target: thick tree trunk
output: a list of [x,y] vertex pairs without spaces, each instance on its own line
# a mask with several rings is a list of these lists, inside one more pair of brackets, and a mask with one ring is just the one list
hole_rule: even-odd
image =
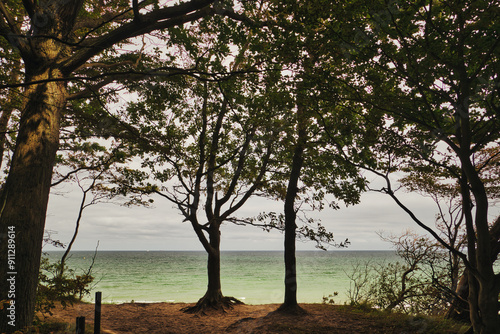
[[[499,287],[493,270],[492,249],[491,237],[488,225],[488,200],[485,188],[475,169],[468,159],[462,159],[462,167],[468,179],[475,202],[475,227],[476,237],[475,262],[477,270],[477,276],[469,272],[468,283],[469,281],[469,301],[471,321],[475,332],[482,334],[498,333],[498,328],[500,328],[500,317],[498,313],[499,308],[498,305]],[[469,242],[468,248],[474,247],[473,243]],[[469,262],[471,259],[471,253],[469,253]]]
[[[466,270],[461,277],[457,286],[456,293],[458,297],[454,300],[447,313],[445,318],[449,318],[457,320],[470,320],[469,305],[465,302],[467,299],[469,294],[468,273]],[[490,230],[491,254],[491,260],[493,264],[495,262],[500,252],[500,217],[499,215]]]
[[[0,229],[1,240],[0,253],[1,264],[0,277],[0,300],[9,300],[8,308],[4,308],[1,312],[0,331],[9,333],[32,324],[34,313],[35,300],[46,212],[49,195],[53,165],[58,147],[60,116],[66,101],[66,90],[63,82],[50,82],[29,86],[25,91],[26,101],[21,117],[19,131],[8,177],[1,194]],[[59,71],[51,69],[43,69],[39,72],[27,73],[27,82],[32,81],[63,77]]]
[[213,251],[209,252],[208,255],[207,269],[208,279],[207,291],[205,295],[202,299],[205,299],[209,305],[215,305],[219,303],[222,299],[220,268],[220,231],[216,223],[214,223],[210,235],[210,244]]

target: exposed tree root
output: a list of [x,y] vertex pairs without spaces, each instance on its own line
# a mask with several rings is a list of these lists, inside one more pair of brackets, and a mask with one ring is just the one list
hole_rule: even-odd
[[219,298],[211,298],[204,296],[198,301],[196,305],[188,307],[182,308],[181,311],[192,314],[207,315],[207,312],[211,312],[215,311],[220,312],[227,313],[227,310],[233,309],[234,305],[245,304],[237,299],[233,297],[226,297],[222,296]]
[[307,315],[308,314],[306,310],[305,310],[297,304],[291,305],[282,304],[278,309],[271,313],[278,313],[290,315],[299,316]]

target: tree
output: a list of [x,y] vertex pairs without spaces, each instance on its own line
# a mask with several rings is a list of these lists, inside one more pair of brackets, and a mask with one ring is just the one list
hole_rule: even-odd
[[304,100],[304,93],[301,89],[300,84],[298,84],[296,118],[295,123],[297,128],[296,137],[296,141],[293,150],[292,161],[289,170],[288,183],[286,187],[286,192],[284,200],[284,251],[285,273],[285,288],[284,301],[278,310],[282,310],[292,313],[306,313],[303,309],[298,306],[297,297],[296,259],[295,254],[296,230],[297,229],[296,220],[297,211],[295,205],[299,190],[299,182],[304,162],[304,153],[308,139],[307,130],[308,117]]
[[[293,74],[287,74],[291,92],[291,99],[294,104],[293,114],[284,142],[282,151],[284,163],[280,166],[281,184],[284,196],[278,197],[284,201],[283,225],[285,233],[284,249],[285,265],[285,291],[284,302],[278,310],[297,314],[304,313],[297,303],[297,293],[295,247],[297,235],[305,230],[309,238],[334,243],[332,234],[326,232],[320,224],[318,233],[297,226],[297,215],[302,204],[307,203],[314,209],[322,211],[327,201],[327,194],[336,198],[328,204],[335,209],[339,208],[337,201],[342,201],[347,205],[358,203],[361,192],[365,189],[365,180],[358,172],[358,168],[344,159],[342,152],[355,144],[351,133],[358,125],[352,117],[341,108],[338,99],[324,96],[325,75],[317,71],[323,61],[323,56],[319,47],[315,24],[320,17],[313,12],[323,10],[325,3],[298,3],[294,1],[272,1],[270,8],[270,17],[274,17],[274,24],[269,24],[272,45],[280,49],[271,49],[273,53],[269,57],[282,63],[283,69]],[[347,246],[348,240],[334,245],[342,247]]]
[[[416,168],[408,173],[404,178],[400,180],[402,186],[410,192],[419,192],[424,196],[432,198],[437,208],[436,220],[435,225],[440,234],[441,238],[452,248],[461,252],[466,248],[465,227],[464,220],[465,216],[462,210],[462,205],[460,195],[460,188],[458,184],[449,183],[451,175],[439,176],[439,169],[429,173],[429,170],[421,170],[416,166],[412,166]],[[448,256],[448,271],[450,279],[449,289],[454,292],[457,288],[459,277],[460,279],[461,260],[458,254],[447,250]]]
[[[253,196],[265,188],[277,130],[276,116],[281,110],[269,97],[275,94],[273,74],[265,75],[254,63],[254,50],[250,50],[251,32],[236,23],[226,22],[217,17],[203,24],[170,30],[173,45],[182,56],[181,62],[195,63],[201,74],[197,77],[181,77],[154,82],[142,81],[134,83],[133,88],[139,97],[137,101],[129,104],[125,113],[132,119],[141,119],[139,130],[149,141],[149,145],[143,147],[142,171],[145,178],[123,183],[124,190],[142,193],[156,193],[172,203],[178,208],[185,221],[189,222],[208,256],[207,268],[208,280],[207,291],[194,307],[184,310],[188,312],[205,312],[209,309],[227,309],[240,301],[223,295],[220,278],[220,261],[221,225],[226,222],[246,225],[250,220],[236,216],[237,211]],[[144,106],[156,106],[152,110]]]
[[454,250],[429,227],[418,219],[395,195],[389,184],[383,190],[390,196],[423,228],[432,235],[446,248],[461,257],[469,273],[469,294],[468,301],[472,325],[477,333],[495,333],[499,327],[498,302],[500,279],[493,271],[492,244],[488,218],[490,203],[481,171],[492,163],[493,159],[479,163],[477,158],[482,150],[498,146],[499,140],[499,51],[500,45],[498,7],[493,1],[427,1],[411,2],[394,1],[389,3],[376,2],[366,6],[360,2],[352,2],[336,10],[344,19],[341,27],[334,18],[324,25],[329,26],[321,31],[329,34],[329,44],[325,48],[335,45],[350,65],[334,80],[346,88],[349,98],[362,104],[367,121],[374,115],[384,114],[379,136],[373,147],[373,152],[379,152],[377,166],[380,176],[385,177],[396,168],[416,164],[449,172],[459,185],[467,235],[467,254]]
[[[454,177],[447,172],[436,168],[431,170],[429,166],[414,165],[404,168],[409,174],[401,180],[403,186],[411,191],[416,191],[432,198],[438,209],[436,217],[436,227],[440,231],[442,239],[453,248],[463,252],[466,248],[465,225],[465,215],[462,209],[462,200],[458,181],[453,182]],[[451,281],[448,294],[452,296],[452,304],[448,311],[446,316],[462,320],[470,319],[467,302],[468,290],[468,270],[462,270],[461,259],[458,254],[448,251],[448,271]],[[494,207],[499,195],[498,189],[499,181],[498,147],[491,147],[480,150],[475,156],[476,165],[484,167],[478,172],[483,181],[491,206]],[[498,217],[490,226],[491,260],[496,261],[499,251],[498,245],[500,221]]]
[[[170,149],[168,156],[156,151],[150,151],[151,157],[144,162],[156,182],[142,186],[139,191],[158,194],[172,203],[178,208],[185,221],[189,222],[208,255],[207,269],[208,279],[207,291],[194,307],[185,309],[189,312],[204,312],[210,309],[227,309],[240,302],[231,297],[223,297],[220,278],[220,261],[221,225],[225,222],[240,224],[247,224],[247,219],[236,217],[236,212],[244,205],[249,198],[263,188],[265,184],[272,152],[273,136],[272,110],[260,110],[258,103],[254,110],[250,101],[249,106],[239,105],[240,83],[234,80],[226,83],[205,83],[189,80],[183,95],[184,100],[170,106],[168,115],[175,129],[177,141]],[[245,101],[249,101],[254,97],[245,97]]]
[[499,326],[498,306],[499,278],[493,271],[492,244],[488,221],[489,200],[480,171],[493,162],[479,163],[476,158],[481,150],[498,146],[500,124],[498,119],[499,101],[499,61],[498,6],[492,1],[419,1],[410,3],[403,1],[379,1],[368,4],[361,1],[352,1],[332,6],[321,0],[300,4],[280,1],[281,8],[291,8],[283,18],[285,22],[294,22],[298,27],[291,36],[295,40],[304,40],[310,36],[320,60],[314,71],[322,83],[322,101],[338,100],[340,106],[357,120],[358,129],[351,138],[357,139],[349,149],[342,151],[346,159],[355,165],[379,171],[380,176],[385,177],[397,168],[420,164],[446,171],[456,179],[459,185],[467,233],[467,255],[454,250],[398,200],[393,189],[388,186],[383,190],[394,199],[425,229],[448,249],[461,257],[469,271],[469,302],[472,323],[477,333],[494,333]]
[[[408,191],[415,191],[431,198],[436,204],[438,211],[436,218],[436,226],[443,240],[452,248],[462,252],[466,249],[465,224],[465,215],[462,209],[462,202],[459,183],[453,181],[454,177],[445,170],[428,166],[420,166],[418,164],[404,168],[409,174],[399,181]],[[463,265],[459,255],[448,250],[447,267],[450,284],[444,286],[446,290],[445,294],[451,296],[452,304],[447,313],[446,317],[452,317],[462,320],[466,320],[470,318],[466,301],[468,293],[467,282],[468,270],[462,271]],[[488,197],[493,207],[498,199],[498,176],[500,172],[498,162],[498,147],[491,147],[478,152],[475,157],[477,165],[485,167],[480,170],[480,175],[484,183]],[[498,217],[491,226],[490,231],[492,252],[491,258],[494,262],[499,254],[498,243],[498,228],[500,223]]]
[[[96,61],[94,57],[104,54],[119,43],[131,38],[196,20],[214,13],[211,0],[194,0],[171,6],[161,6],[155,3],[133,1],[133,7],[120,2],[106,7],[97,1],[70,0],[66,1],[23,1],[23,7],[12,1],[1,1],[0,35],[10,44],[11,50],[16,49],[22,59],[24,68],[23,99],[19,130],[8,176],[0,197],[1,208],[0,231],[2,238],[0,257],[3,268],[7,262],[7,236],[9,231],[16,233],[15,300],[11,296],[12,305],[15,309],[15,321],[11,325],[4,321],[0,322],[0,332],[9,332],[29,326],[33,317],[34,299],[39,267],[45,217],[52,175],[52,168],[58,147],[60,123],[61,116],[64,112],[68,97],[68,81],[79,80],[92,82],[92,78],[85,76],[88,68],[101,70],[96,79],[96,88],[101,87],[119,77],[103,74],[110,65]],[[0,274],[1,300],[8,299],[7,271],[3,269]],[[5,307],[0,316],[6,320],[7,311]]]

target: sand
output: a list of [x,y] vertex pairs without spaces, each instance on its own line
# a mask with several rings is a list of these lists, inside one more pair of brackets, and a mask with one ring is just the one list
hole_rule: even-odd
[[[361,313],[345,312],[342,307],[322,304],[300,304],[308,313],[303,316],[296,316],[273,312],[278,308],[278,304],[256,305],[237,305],[226,313],[219,311],[210,312],[206,315],[196,315],[183,313],[180,309],[193,304],[169,303],[128,303],[124,304],[102,304],[101,329],[103,333],[113,334],[126,333],[268,333],[398,333],[395,329],[381,324],[375,319],[366,314]],[[93,323],[94,315],[94,304],[77,304],[64,309],[59,306],[53,311],[53,316],[48,316],[47,321],[63,321],[74,325],[77,316],[86,316],[86,323]]]

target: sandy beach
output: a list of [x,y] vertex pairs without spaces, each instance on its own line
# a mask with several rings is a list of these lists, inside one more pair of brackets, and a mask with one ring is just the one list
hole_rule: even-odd
[[[102,304],[101,333],[113,334],[132,333],[177,333],[181,334],[192,333],[321,333],[365,333],[369,334],[386,333],[427,333],[430,325],[421,319],[410,317],[400,321],[389,320],[385,318],[339,306],[320,304],[300,304],[307,311],[307,315],[301,316],[288,315],[274,312],[279,304],[253,305],[237,305],[226,313],[218,311],[204,315],[193,315],[182,312],[181,308],[194,304],[170,303],[128,303],[124,304]],[[94,304],[76,304],[65,309],[59,306],[53,311],[53,316],[48,317],[44,321],[63,321],[68,323],[66,331],[72,334],[77,316],[85,316],[87,325],[94,322]],[[441,333],[458,333],[450,329]],[[63,330],[56,333],[66,333]]]

